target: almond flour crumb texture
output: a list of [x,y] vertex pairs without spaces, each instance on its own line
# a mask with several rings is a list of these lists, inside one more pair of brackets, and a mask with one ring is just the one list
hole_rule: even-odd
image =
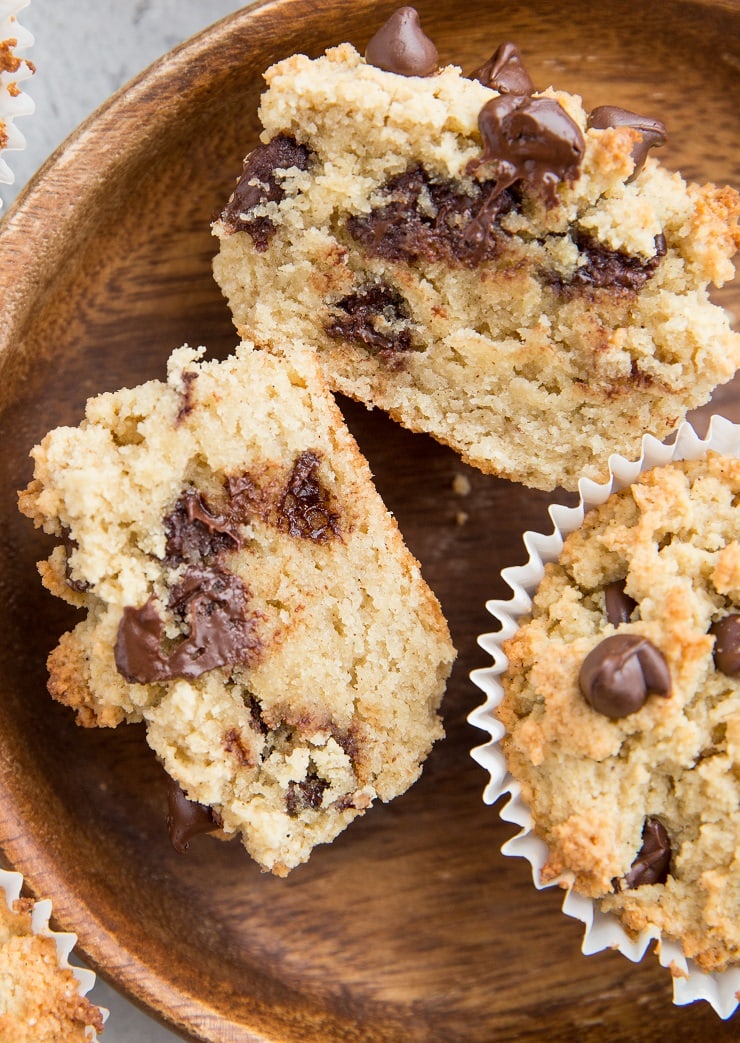
[[71,970],[60,966],[54,939],[33,934],[31,923],[32,901],[20,898],[11,910],[0,894],[0,1043],[84,1043],[103,1028],[101,1009],[79,994],[79,983]]
[[262,141],[246,159],[242,176],[213,229],[221,244],[213,268],[240,332],[276,344],[301,340],[314,347],[329,385],[447,443],[478,468],[541,488],[575,488],[578,476],[605,477],[608,452],[637,455],[644,430],[663,436],[734,373],[740,360],[740,339],[707,294],[735,274],[731,260],[738,243],[738,196],[732,189],[692,185],[660,166],[651,150],[667,138],[660,121],[609,106],[587,112],[578,96],[549,88],[536,92],[515,47],[509,43],[468,78],[452,65],[441,69],[409,7],[388,22],[363,57],[347,43],[314,60],[298,54],[269,68],[261,105]]
[[61,541],[40,569],[47,588],[87,612],[75,629],[64,635],[49,660],[51,694],[74,708],[80,724],[99,727],[144,720],[150,745],[175,783],[170,832],[177,847],[202,828],[240,838],[257,863],[280,876],[307,859],[314,844],[330,841],[377,798],[387,802],[418,778],[423,760],[442,731],[437,712],[454,654],[443,616],[373,486],[368,468],[317,372],[312,354],[296,351],[288,362],[244,343],[223,363],[199,361],[203,349],[178,348],[170,360],[167,380],[91,399],[80,427],[56,429],[34,450],[35,478],[20,497],[21,509]]
[[597,900],[603,910],[615,913],[631,932],[656,924],[707,972],[740,963],[740,531],[737,508],[740,491],[740,461],[714,454],[704,461],[678,463],[654,469],[586,515],[583,525],[566,539],[559,562],[547,565],[531,614],[505,648],[509,663],[499,716],[507,731],[502,743],[508,764],[533,814],[536,831],[550,848],[543,879],[573,873],[578,891]]

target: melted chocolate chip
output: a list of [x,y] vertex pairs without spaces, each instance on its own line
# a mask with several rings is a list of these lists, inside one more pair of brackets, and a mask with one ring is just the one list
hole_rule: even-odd
[[357,762],[360,756],[361,750],[361,742],[355,730],[342,731],[334,729],[332,733],[333,737],[343,751],[353,764]]
[[623,580],[613,582],[607,585],[604,590],[605,608],[608,621],[615,627],[630,621],[632,613],[637,606],[637,602],[625,593],[625,582]]
[[175,677],[194,678],[216,667],[243,663],[251,659],[260,646],[255,631],[255,619],[247,614],[248,593],[240,577],[217,567],[207,568],[194,567],[187,570],[183,578],[172,592],[171,605],[179,614],[184,615],[189,627],[189,636],[175,648],[168,658],[168,672]]
[[181,788],[173,779],[169,779],[167,827],[171,844],[178,853],[185,854],[189,847],[189,840],[199,834],[215,832],[222,827],[221,817],[214,809],[202,804],[189,800]]
[[237,549],[240,545],[238,519],[227,514],[216,514],[200,491],[189,489],[181,496],[172,512],[164,518],[166,537],[166,560],[169,564],[176,565],[183,562],[198,563],[216,558],[222,552]]
[[68,570],[65,578],[67,585],[73,590],[78,593],[86,593],[92,588],[88,581],[72,579]]
[[407,76],[430,76],[437,71],[439,63],[438,51],[434,44],[423,32],[420,25],[418,12],[412,6],[405,6],[398,9],[368,42],[364,57],[368,63],[383,70]]
[[324,792],[330,783],[313,773],[309,773],[305,780],[298,782],[290,781],[286,793],[286,807],[289,815],[293,817],[297,816],[303,808],[319,808],[322,803]]
[[645,821],[642,836],[643,841],[642,846],[629,872],[624,876],[623,883],[629,890],[648,884],[665,883],[669,872],[671,856],[670,838],[661,822],[657,818],[648,817]]
[[134,683],[153,683],[178,677],[193,679],[214,668],[247,662],[254,657],[260,646],[255,630],[255,619],[247,615],[247,591],[239,577],[217,567],[207,568],[192,566],[172,591],[171,606],[188,624],[189,634],[167,654],[163,644],[163,622],[151,597],[142,607],[125,607],[119,625],[115,649],[115,661],[118,670],[127,681]]
[[177,414],[176,421],[178,423],[182,422],[192,411],[194,407],[193,400],[194,385],[198,377],[198,373],[193,371],[187,371],[182,374],[181,404]]
[[503,94],[486,103],[479,114],[478,123],[484,146],[483,156],[472,166],[490,165],[495,170],[496,182],[491,194],[492,199],[517,181],[524,181],[534,189],[543,192],[547,205],[554,205],[557,201],[555,186],[562,181],[572,181],[577,177],[585,147],[581,131],[562,106],[552,98],[533,98],[525,95]]
[[117,670],[130,683],[147,683],[151,681],[164,679],[166,660],[162,652],[163,623],[152,597],[142,607],[125,606],[119,625],[114,653]]
[[330,337],[344,339],[365,347],[390,359],[411,349],[411,332],[408,326],[410,312],[405,300],[396,290],[384,283],[374,283],[336,302],[332,316],[326,322],[324,328]]
[[479,81],[485,86],[495,90],[502,94],[529,95],[534,91],[534,85],[523,63],[521,55],[517,47],[511,41],[501,44],[489,60],[471,73],[469,78]]
[[226,477],[225,487],[230,506],[230,515],[241,524],[245,523],[255,514],[264,515],[266,508],[263,494],[254,479],[247,473],[239,475]]
[[271,201],[279,202],[285,197],[280,172],[294,167],[306,171],[310,163],[311,153],[309,149],[286,135],[278,135],[266,145],[259,145],[245,159],[242,174],[233,193],[221,215],[222,222],[231,233],[245,231],[251,236],[257,250],[262,252],[266,249],[275,230],[273,222],[266,216],[249,216],[253,208]]
[[740,672],[740,614],[729,614],[713,624],[710,631],[715,637],[715,642],[713,654],[716,669],[728,676],[737,676]]
[[[494,224],[500,215],[514,209],[517,197],[510,191],[503,191],[491,199],[494,182],[488,181],[475,186],[470,193],[463,192],[453,181],[435,181],[421,168],[415,168],[389,180],[382,190],[388,201],[368,214],[349,217],[347,226],[350,233],[372,257],[414,263],[419,260],[457,264],[472,268],[497,256],[500,251],[500,244],[507,236]],[[469,228],[480,229],[480,234],[470,235]]]
[[241,766],[252,765],[253,759],[249,749],[245,744],[239,729],[235,728],[231,728],[223,737],[223,746],[226,751],[234,756]]
[[[610,249],[587,235],[580,233],[574,237],[584,263],[577,267],[568,285],[579,285],[597,288],[616,289],[637,292],[642,289],[655,272],[666,251],[666,244],[664,236],[660,235],[655,239],[656,253],[652,258],[646,259]],[[565,284],[559,284],[565,288]]]
[[265,735],[269,732],[269,728],[262,715],[262,709],[259,701],[254,695],[250,695],[244,698],[245,704],[250,713],[250,723],[253,729],[263,735]]
[[642,707],[650,693],[666,696],[670,695],[671,681],[666,661],[661,651],[645,638],[635,634],[618,634],[606,638],[593,648],[583,662],[579,677],[580,688],[586,700],[593,709],[607,716],[616,718],[630,715]]
[[279,505],[279,527],[289,532],[290,535],[311,540],[315,542],[324,542],[333,537],[339,535],[339,514],[331,508],[329,492],[322,486],[318,476],[320,457],[314,452],[308,450],[301,453],[295,462],[284,494]]
[[71,536],[69,528],[64,527],[62,534],[62,538],[65,551],[65,580],[68,586],[77,593],[87,593],[90,589],[90,583],[84,580],[73,579],[71,575],[71,567],[69,561],[70,556],[74,551],[78,549],[79,545]]
[[628,179],[627,184],[635,179],[642,169],[651,148],[664,145],[667,139],[666,127],[662,122],[615,106],[601,106],[594,109],[589,115],[587,122],[589,128],[601,129],[624,126],[640,131],[641,139],[634,144],[631,154],[635,165],[633,172]]

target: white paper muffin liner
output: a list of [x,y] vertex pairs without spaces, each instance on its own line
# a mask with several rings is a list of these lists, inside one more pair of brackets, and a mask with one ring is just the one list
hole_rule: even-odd
[[[85,997],[95,984],[96,976],[92,970],[70,964],[69,958],[77,941],[76,935],[72,933],[52,931],[49,925],[52,908],[51,900],[45,899],[35,902],[31,911],[31,928],[34,935],[53,938],[60,967],[70,969],[79,983],[78,994]],[[4,894],[7,905],[12,909],[15,901],[20,897],[23,884],[23,877],[21,873],[0,869],[0,889]],[[99,1039],[98,1035],[92,1028],[88,1028],[89,1041],[96,1043]],[[106,1008],[99,1007],[103,1021],[107,1020],[109,1013]]]
[[34,110],[34,104],[31,98],[20,90],[19,85],[33,74],[33,66],[19,54],[33,44],[33,36],[18,22],[17,13],[28,5],[29,0],[0,0],[0,55],[19,60],[18,69],[4,69],[0,60],[0,183],[13,184],[14,176],[6,160],[6,152],[22,150],[25,146],[25,139],[14,123],[18,116],[30,115]]
[[517,631],[520,617],[531,610],[533,596],[543,576],[545,563],[557,560],[565,537],[582,523],[586,511],[604,502],[610,494],[632,483],[642,471],[676,460],[703,458],[710,449],[735,458],[740,456],[740,426],[715,415],[703,440],[688,422],[682,424],[672,445],[666,445],[649,435],[643,437],[641,458],[633,462],[615,454],[609,458],[610,479],[601,485],[583,477],[579,483],[580,502],[575,508],[552,504],[548,512],[555,528],[550,535],[526,531],[522,538],[530,560],[523,566],[506,568],[500,573],[513,592],[509,600],[492,600],[485,606],[500,624],[501,630],[479,636],[479,644],[492,658],[494,665],[471,672],[472,681],[486,694],[486,701],[469,714],[468,723],[490,734],[490,741],[472,750],[472,756],[491,776],[482,798],[489,804],[508,793],[510,798],[500,812],[502,819],[519,827],[520,831],[501,847],[505,855],[525,857],[530,863],[536,889],[559,884],[566,889],[562,910],[586,925],[581,949],[586,956],[613,947],[634,962],[641,960],[653,939],[661,963],[673,973],[673,1003],[682,1005],[705,999],[722,1019],[730,1018],[740,1003],[740,967],[720,973],[705,973],[684,956],[679,944],[662,938],[658,927],[647,929],[636,938],[630,937],[614,914],[604,914],[593,901],[572,891],[572,880],[565,875],[545,884],[540,875],[548,853],[545,843],[533,834],[533,820],[521,796],[519,785],[508,773],[500,742],[505,730],[493,713],[504,695],[500,679],[508,664],[501,645]]

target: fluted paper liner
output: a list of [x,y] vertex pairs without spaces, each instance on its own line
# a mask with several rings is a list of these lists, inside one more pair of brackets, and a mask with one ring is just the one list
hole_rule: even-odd
[[[60,967],[70,969],[79,983],[78,992],[80,996],[86,996],[96,983],[96,974],[91,970],[70,964],[69,958],[78,939],[74,933],[52,931],[49,924],[53,904],[48,898],[35,902],[31,911],[31,926],[33,934],[52,938],[55,946]],[[20,897],[23,884],[23,877],[21,873],[0,869],[0,889],[4,894],[7,905],[12,909],[16,900]],[[97,1043],[99,1037],[92,1028],[88,1028],[90,1043]],[[107,1018],[109,1013],[107,1009],[99,1007],[104,1022]],[[0,893],[0,901],[4,900]]]
[[21,90],[19,85],[34,73],[34,66],[24,57],[19,54],[33,44],[33,37],[18,21],[18,12],[28,6],[29,0],[0,0],[0,183],[13,184],[14,175],[6,160],[6,152],[22,150],[25,146],[25,139],[14,123],[18,116],[30,115],[34,110],[34,104],[31,98]]
[[500,813],[503,820],[519,827],[519,832],[501,847],[505,855],[525,857],[530,863],[535,888],[558,885],[566,889],[562,910],[586,925],[581,949],[586,956],[613,947],[635,963],[642,959],[651,941],[655,940],[660,963],[671,970],[673,977],[673,1000],[678,1006],[705,999],[722,1019],[730,1018],[740,1003],[740,968],[706,974],[684,955],[679,944],[663,938],[658,927],[646,929],[636,939],[629,936],[615,915],[603,913],[593,901],[572,891],[572,880],[566,874],[544,885],[540,875],[548,853],[545,843],[534,834],[532,817],[522,799],[519,784],[508,773],[500,742],[505,730],[493,713],[504,695],[500,679],[508,664],[501,645],[517,631],[520,617],[531,610],[533,596],[543,576],[545,563],[558,560],[565,536],[581,525],[586,512],[632,482],[645,470],[676,460],[703,458],[711,449],[734,458],[740,456],[740,426],[716,415],[711,421],[706,437],[702,440],[688,422],[682,424],[672,445],[666,445],[649,435],[643,437],[641,458],[632,462],[615,454],[609,458],[610,480],[600,484],[584,478],[579,483],[580,504],[571,508],[552,504],[548,511],[555,529],[549,535],[527,531],[522,537],[529,559],[524,566],[506,568],[500,573],[513,592],[509,600],[491,600],[486,607],[500,624],[501,630],[479,636],[479,645],[492,657],[493,665],[472,672],[471,678],[486,695],[486,701],[470,713],[468,723],[490,734],[490,741],[472,750],[472,756],[491,776],[482,798],[489,804],[508,793],[510,798]]

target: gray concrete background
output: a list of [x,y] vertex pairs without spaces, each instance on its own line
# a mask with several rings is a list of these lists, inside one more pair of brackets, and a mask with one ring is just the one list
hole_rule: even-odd
[[121,86],[170,49],[221,18],[249,4],[228,0],[30,0],[29,5],[21,10],[18,21],[35,36],[33,45],[18,55],[29,58],[36,66],[36,74],[23,82],[22,87],[35,103],[35,114],[16,119],[16,126],[27,140],[25,150],[4,152],[4,158],[15,176],[14,185],[0,185],[3,213],[20,190],[45,160],[81,122]]

